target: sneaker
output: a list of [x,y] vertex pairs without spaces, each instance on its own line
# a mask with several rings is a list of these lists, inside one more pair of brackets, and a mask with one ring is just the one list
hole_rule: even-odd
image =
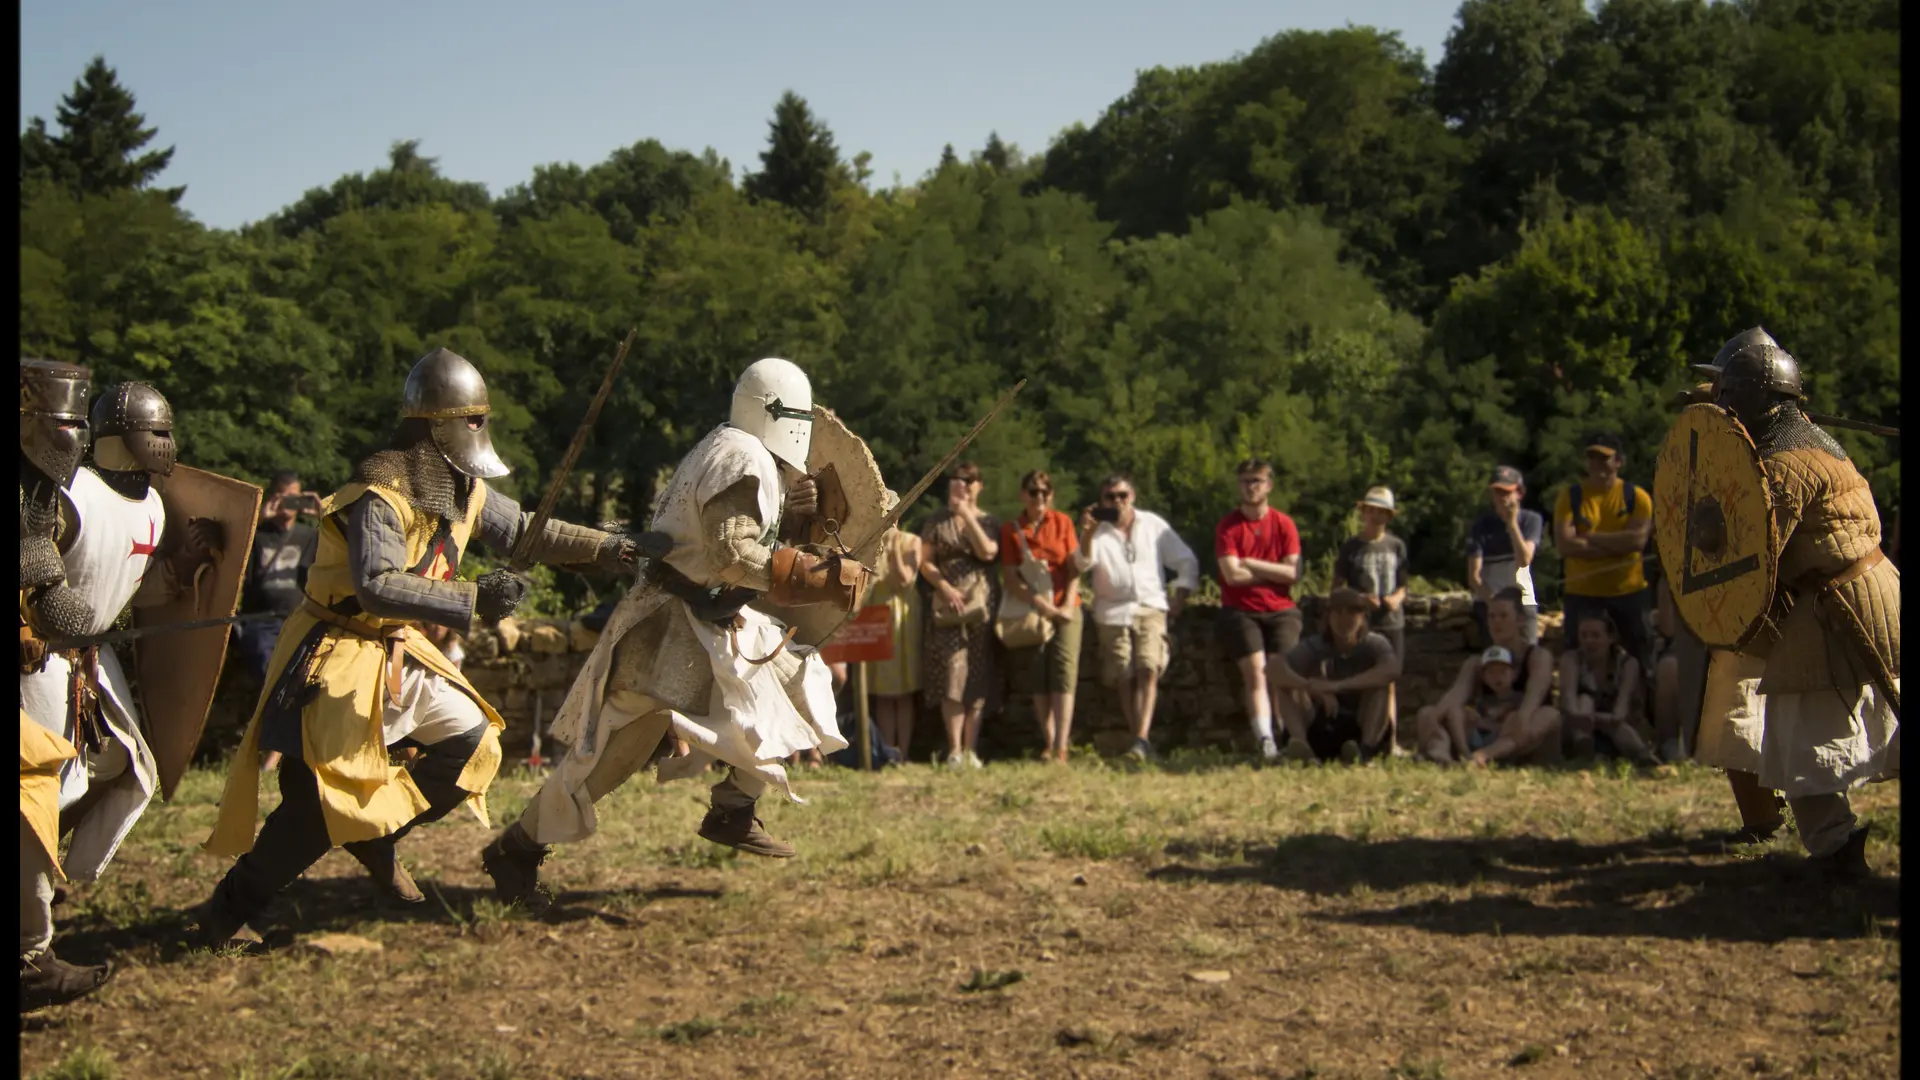
[[1361,757],[1361,750],[1357,741],[1350,739],[1343,742],[1339,748],[1338,755],[1342,762],[1349,765],[1357,763]]
[[1261,737],[1259,751],[1263,761],[1271,762],[1275,761],[1281,756],[1276,741],[1270,737]]
[[1289,742],[1284,752],[1286,757],[1290,760],[1311,764],[1316,762],[1317,758],[1310,747],[1303,741],[1294,740]]
[[1685,756],[1679,739],[1669,739],[1662,742],[1659,748],[1659,758],[1663,761],[1669,763],[1677,762]]
[[965,754],[961,751],[956,750],[949,752],[945,759],[945,765],[950,768],[959,768],[965,764]]
[[1150,761],[1156,759],[1158,756],[1151,743],[1145,739],[1135,739],[1126,756],[1142,761]]
[[982,769],[984,764],[975,751],[969,749],[964,752],[964,762],[966,766],[975,769]]

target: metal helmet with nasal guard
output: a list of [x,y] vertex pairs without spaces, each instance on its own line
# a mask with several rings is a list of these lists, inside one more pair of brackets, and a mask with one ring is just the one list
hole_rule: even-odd
[[731,404],[730,425],[756,437],[775,458],[802,472],[806,470],[811,442],[813,407],[809,379],[798,366],[785,359],[767,357],[749,366],[736,384]]
[[89,445],[87,402],[90,385],[90,369],[57,361],[21,358],[21,448],[23,456],[50,479],[63,486],[70,485]]
[[488,428],[490,408],[486,385],[478,369],[468,360],[442,347],[420,358],[409,373],[403,392],[403,417],[427,420],[434,443],[452,467],[466,476],[487,479],[503,476],[511,472],[493,449]]

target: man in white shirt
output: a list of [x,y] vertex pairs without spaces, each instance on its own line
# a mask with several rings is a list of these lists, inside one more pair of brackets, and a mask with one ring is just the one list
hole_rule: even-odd
[[[1128,475],[1112,474],[1101,483],[1099,505],[1086,507],[1080,519],[1080,544],[1072,559],[1078,572],[1091,574],[1093,594],[1092,616],[1099,637],[1102,684],[1115,689],[1134,740],[1130,755],[1144,759],[1155,755],[1148,736],[1155,708],[1158,681],[1168,665],[1168,620],[1178,617],[1187,595],[1198,586],[1199,563],[1194,553],[1160,515],[1135,508],[1136,490]],[[1176,573],[1170,593],[1166,584],[1165,570]]]

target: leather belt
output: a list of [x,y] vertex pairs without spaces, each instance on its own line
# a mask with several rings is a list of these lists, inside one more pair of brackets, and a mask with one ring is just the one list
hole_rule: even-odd
[[648,581],[658,585],[671,595],[688,604],[696,618],[723,626],[731,626],[739,611],[759,595],[758,591],[746,587],[700,586],[662,560],[649,560],[647,573]]
[[1866,555],[1857,560],[1831,579],[1823,582],[1802,578],[1801,588],[1809,591],[1832,592],[1858,579],[1886,559],[1883,548],[1875,547]]
[[302,609],[320,621],[366,640],[382,642],[387,655],[385,683],[389,702],[398,703],[402,692],[401,680],[405,650],[405,626],[384,628],[341,614],[307,597]]

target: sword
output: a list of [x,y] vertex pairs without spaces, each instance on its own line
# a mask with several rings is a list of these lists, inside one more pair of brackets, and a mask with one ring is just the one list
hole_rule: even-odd
[[277,613],[265,612],[125,629],[98,634],[48,640],[45,645],[50,652],[120,643],[164,632],[183,632],[214,627],[271,620],[281,620],[285,617]]
[[509,570],[521,573],[533,564],[530,554],[536,541],[550,519],[561,490],[591,431],[637,334],[637,329],[631,329],[619,348],[601,384],[542,498],[531,524],[523,534],[510,561]]
[[942,475],[947,468],[973,441],[978,435],[1013,399],[1026,386],[1027,380],[1022,379],[996,402],[992,409],[974,425],[972,429],[955,444],[938,463],[919,480],[896,504],[868,536],[851,550],[860,551],[868,547],[896,524],[907,509]]
[[1900,437],[1900,428],[1885,425],[1810,412],[1803,411],[1803,415],[1809,420],[1819,425],[1857,430],[1890,437]]

